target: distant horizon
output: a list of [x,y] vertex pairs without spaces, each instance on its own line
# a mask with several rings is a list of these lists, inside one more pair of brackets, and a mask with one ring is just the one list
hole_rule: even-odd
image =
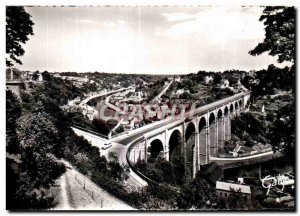
[[[168,76],[173,75],[177,76],[192,74],[196,74],[201,71],[208,73],[223,73],[227,71],[239,71],[248,73],[252,71],[267,70],[267,68],[263,68],[258,70],[248,70],[232,69],[221,71],[215,71],[199,70],[195,72],[185,73],[170,74],[166,73],[159,73],[155,74],[151,73],[141,73],[123,72],[115,72],[97,71],[57,71],[39,70],[20,70],[18,67],[14,66],[13,65],[12,69],[15,68],[21,71],[28,71],[33,72],[37,71],[41,72],[41,73],[46,71],[50,73],[90,73],[97,73],[114,74],[118,74],[137,75],[166,75]],[[275,66],[279,68],[284,68],[282,67],[278,67],[276,64]]]
[[264,53],[258,56],[251,56],[248,52],[255,47],[258,43],[263,41],[264,35],[264,24],[258,20],[264,8],[259,6],[220,6],[178,7],[174,6],[162,7],[91,7],[81,6],[71,7],[67,6],[57,7],[36,6],[34,7],[25,7],[34,23],[33,29],[34,35],[30,36],[28,42],[23,45],[26,54],[20,58],[24,65],[14,65],[21,70],[58,71],[85,71],[80,73],[91,71],[96,71],[100,68],[108,73],[141,74],[159,74],[164,75],[197,73],[201,67],[204,71],[220,72],[234,68],[245,71],[266,69],[271,64],[283,67],[276,62],[277,58]]

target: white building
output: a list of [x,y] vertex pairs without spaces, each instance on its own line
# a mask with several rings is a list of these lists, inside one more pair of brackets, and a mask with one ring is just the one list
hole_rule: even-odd
[[227,79],[222,79],[221,84],[221,88],[228,88],[230,83],[229,82]]
[[206,76],[205,79],[205,83],[207,84],[213,81],[213,77],[211,76]]

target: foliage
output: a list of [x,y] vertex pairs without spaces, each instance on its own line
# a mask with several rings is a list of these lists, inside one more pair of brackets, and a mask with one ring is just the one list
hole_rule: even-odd
[[99,133],[104,135],[108,135],[109,131],[109,127],[106,121],[102,120],[103,119],[98,119],[94,118],[92,122],[93,127],[95,131]]
[[21,45],[21,43],[25,44],[29,39],[28,37],[29,35],[33,35],[33,31],[32,27],[34,24],[31,19],[31,16],[25,11],[24,7],[18,6],[7,6],[6,9],[6,54],[8,54],[8,58],[6,60],[6,65],[9,66],[13,66],[12,60],[19,64],[22,64],[21,60],[17,57],[23,56],[25,51],[24,50]]
[[[41,85],[35,87],[35,91],[32,92],[34,98],[35,97],[36,98],[42,96],[40,95],[44,95],[44,97],[48,99],[48,98],[56,104],[59,105],[65,105],[68,101],[80,96],[83,94],[83,90],[82,90],[75,86],[68,80],[64,80],[60,78],[52,77],[48,76],[49,80],[48,80]],[[43,73],[45,74],[43,75],[47,77],[47,74]]]
[[73,125],[82,127],[89,130],[94,130],[94,127],[90,121],[87,117],[83,115],[81,111],[73,111],[65,113],[66,118],[70,125]]
[[[241,113],[241,115],[237,118],[232,119],[231,123],[232,133],[238,136],[238,137],[246,139],[245,141],[250,142],[253,140],[260,141],[258,142],[266,143],[267,139],[266,130],[266,126],[259,120],[253,115],[249,113]],[[247,133],[247,137],[243,134]]]
[[6,208],[10,210],[37,209],[46,209],[54,206],[53,204],[54,198],[46,194],[44,189],[37,190],[36,188],[32,190],[31,183],[24,172],[22,176],[18,173],[20,172],[19,164],[13,160],[8,158],[6,160],[6,190],[7,188],[6,195]]
[[160,183],[164,183],[176,186],[176,185],[180,185],[184,183],[184,179],[182,173],[184,173],[184,169],[183,164],[178,161],[173,163],[165,160],[165,159],[159,157],[158,159],[150,159],[147,163],[143,160],[138,161],[135,165],[135,168],[154,181]]
[[274,56],[278,55],[278,62],[281,63],[285,61],[289,61],[294,63],[295,53],[295,7],[271,6],[267,6],[264,10],[259,20],[264,21],[265,29],[265,36],[264,41],[258,44],[254,49],[249,52],[252,55],[259,55],[265,52],[269,52],[270,55]]
[[6,194],[9,198],[7,205],[10,209],[27,209],[48,208],[52,206],[53,198],[45,193],[45,189],[49,188],[54,182],[65,170],[65,166],[56,161],[56,159],[53,154],[55,154],[57,146],[57,131],[49,115],[43,112],[31,112],[29,113],[24,113],[23,112],[16,125],[16,134],[12,134],[16,137],[20,154],[20,162],[16,164],[13,160],[8,160],[7,167],[7,176],[12,182],[7,185],[8,190],[13,194]]
[[44,71],[42,74],[43,78],[43,80],[48,81],[51,79],[51,76],[49,72],[48,71]]
[[293,65],[291,68],[286,67],[284,68],[279,68],[273,65],[269,65],[268,69],[266,70],[262,70],[255,72],[254,77],[249,76],[245,76],[241,81],[243,85],[247,88],[251,90],[251,94],[255,97],[272,94],[276,94],[276,92],[281,90],[284,91],[288,91],[292,90],[294,93],[295,89],[295,69]]
[[222,75],[221,77],[220,73],[216,73],[214,77],[213,82],[214,85],[219,84],[220,84],[220,83],[222,79]]
[[[20,162],[15,170],[15,165],[9,165],[8,172],[8,177],[14,180],[8,187],[16,187],[7,189],[14,193],[8,196],[8,205],[12,209],[18,209],[22,208],[26,209],[45,208],[53,207],[53,198],[45,192],[64,171],[64,166],[57,162],[57,158],[61,157],[65,158],[78,168],[82,173],[88,176],[96,183],[118,197],[124,199],[129,202],[137,202],[136,194],[131,194],[126,191],[123,186],[124,180],[128,178],[128,174],[129,170],[127,166],[119,164],[115,154],[110,154],[109,160],[100,155],[99,148],[93,146],[87,141],[81,137],[79,137],[71,130],[70,125],[77,118],[81,119],[80,115],[70,120],[71,113],[64,113],[59,107],[60,99],[56,97],[50,97],[51,93],[55,91],[57,95],[69,94],[68,90],[62,86],[57,86],[62,80],[51,77],[42,85],[34,85],[31,91],[26,93],[23,90],[21,109],[17,101],[9,91],[8,94],[8,112],[16,117],[20,116],[16,125],[17,133],[13,134],[8,130],[9,136],[17,138],[17,144],[20,149]],[[20,203],[15,204],[16,200]]]
[[190,99],[193,97],[187,92],[183,92],[180,96],[179,94],[179,99]]
[[[212,209],[216,208],[217,199],[216,194],[215,187],[212,185],[198,172],[195,179],[191,182],[185,185],[181,188],[180,194],[177,200],[177,204],[179,209],[188,209],[192,207],[196,207],[198,209]],[[218,210],[219,209],[223,208],[222,207],[221,205],[217,205]]]
[[13,153],[18,153],[19,151],[19,146],[16,132],[16,128],[17,122],[19,118],[21,115],[22,110],[21,109],[21,105],[19,101],[15,95],[9,90],[7,90],[6,93],[6,141],[7,151]]
[[23,115],[19,120],[17,126],[17,132],[18,138],[20,142],[20,147],[24,150],[29,149],[34,152],[39,150],[44,147],[46,152],[53,153],[54,151],[55,145],[57,142],[57,137],[58,131],[53,123],[52,118],[49,114],[41,112],[37,112],[35,113],[27,113]]
[[150,84],[142,90],[144,91],[142,92],[145,92],[148,96],[148,100],[152,100],[153,99],[160,93],[164,86],[164,80],[159,80],[155,82]]
[[110,174],[113,180],[117,182],[123,183],[123,181],[128,179],[128,174],[130,170],[129,171],[129,166],[122,166],[119,162],[116,153],[110,151],[108,157],[109,161],[107,165],[108,165],[108,170],[110,170]]
[[227,200],[227,205],[228,209],[243,210],[249,210],[250,206],[251,207],[250,203],[245,200],[243,194],[239,191],[234,191],[233,189],[233,193],[229,194],[229,196]]
[[[249,52],[252,55],[259,55],[267,51],[273,56],[278,55],[278,62],[281,63],[285,61],[289,61],[293,64],[289,71],[286,67],[284,70],[287,71],[280,77],[274,82],[274,78],[273,74],[266,76],[270,80],[271,86],[275,84],[292,91],[293,97],[295,100],[295,67],[294,63],[295,57],[295,7],[287,7],[277,6],[275,7],[266,7],[263,12],[262,16],[260,17],[260,21],[264,21],[265,27],[265,38],[263,42],[258,44],[253,50]],[[281,110],[277,115],[270,129],[269,138],[275,150],[285,151],[287,157],[292,157],[290,153],[294,151],[295,137],[295,102],[293,101]],[[267,69],[278,70],[273,66],[271,66]],[[264,79],[259,82],[264,83]],[[263,94],[268,94],[264,91]],[[260,88],[256,91],[259,92]],[[258,95],[260,93],[254,93]]]
[[274,149],[286,153],[286,155],[292,159],[294,159],[295,153],[295,129],[296,131],[295,125],[296,121],[295,116],[295,101],[293,101],[293,102],[282,108],[281,109],[277,115],[270,129],[269,136],[269,138]]

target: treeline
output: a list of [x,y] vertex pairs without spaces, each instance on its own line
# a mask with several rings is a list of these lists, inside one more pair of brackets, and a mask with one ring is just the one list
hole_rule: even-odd
[[260,96],[276,94],[279,91],[290,91],[295,92],[295,81],[296,83],[295,74],[295,66],[290,67],[279,68],[273,65],[269,65],[268,69],[267,70],[263,70],[257,71],[252,75],[246,75],[241,81],[243,85],[251,90],[252,96],[256,97]]

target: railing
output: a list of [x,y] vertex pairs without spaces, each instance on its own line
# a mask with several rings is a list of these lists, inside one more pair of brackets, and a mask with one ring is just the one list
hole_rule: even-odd
[[[246,92],[242,92],[232,96],[227,97],[218,101],[216,101],[206,105],[200,107],[195,110],[194,115],[203,114],[210,111],[214,110],[222,106],[223,106],[224,103],[230,103],[239,98],[243,96],[251,94],[250,93],[250,91]],[[212,108],[209,108],[210,107]]]

